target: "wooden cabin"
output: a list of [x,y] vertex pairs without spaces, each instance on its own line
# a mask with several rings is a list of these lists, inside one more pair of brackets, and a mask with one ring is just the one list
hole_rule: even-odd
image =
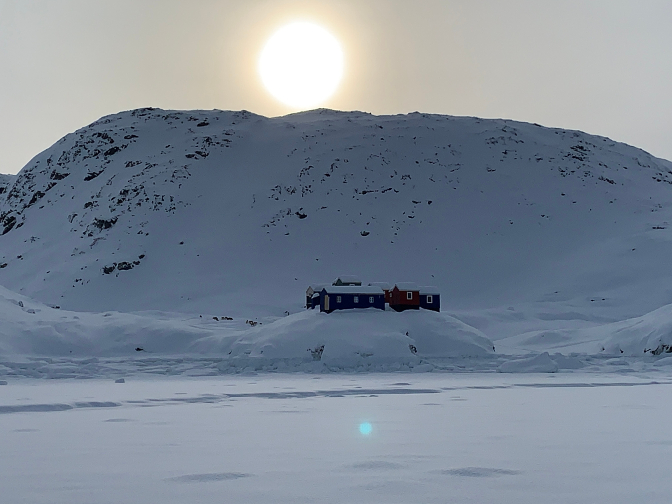
[[403,311],[409,309],[420,309],[420,289],[415,283],[407,282],[399,282],[401,283],[396,283],[390,292],[389,303],[390,308],[396,311]]
[[431,286],[425,286],[419,288],[419,300],[420,308],[440,312],[440,293],[437,287]]
[[383,291],[378,287],[344,286],[327,286],[322,289],[319,296],[319,304],[321,312],[330,313],[337,310],[373,308],[385,310],[385,297]]

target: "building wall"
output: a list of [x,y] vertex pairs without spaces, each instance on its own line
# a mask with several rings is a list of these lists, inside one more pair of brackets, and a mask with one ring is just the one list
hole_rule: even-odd
[[[325,294],[324,292],[320,294],[319,303],[321,311],[326,311],[325,306],[325,295],[329,295],[329,313],[335,310],[354,309],[375,308],[383,310],[385,309],[385,300],[383,294],[363,294],[359,295],[359,302],[355,304],[354,298],[358,294],[340,293]],[[337,296],[341,296],[341,303],[337,303]],[[373,296],[373,303],[370,303],[369,298]]]
[[415,306],[419,306],[420,300],[419,295],[419,291],[412,291],[412,299],[409,300],[407,297],[407,291],[399,290],[396,286],[392,291],[390,305],[400,305]]
[[419,298],[420,302],[420,307],[424,309],[435,311],[440,311],[440,295],[431,295],[432,299],[432,304],[427,303],[427,294],[421,294]]

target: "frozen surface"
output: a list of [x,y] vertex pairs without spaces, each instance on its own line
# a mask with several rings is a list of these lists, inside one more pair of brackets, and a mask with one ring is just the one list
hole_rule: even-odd
[[504,373],[553,373],[557,372],[559,368],[557,363],[549,356],[548,351],[536,356],[520,359],[515,359],[504,363],[499,366],[498,371]]
[[[402,503],[489,502],[524,504],[669,502],[669,461],[672,456],[672,438],[666,426],[672,413],[670,373],[654,370],[625,376],[614,373],[586,373],[506,375],[491,373],[453,374],[265,375],[207,378],[127,378],[124,384],[111,379],[50,381],[11,378],[0,389],[0,485],[3,503],[57,504],[227,502],[251,503],[358,502]],[[358,427],[365,421],[372,425],[371,435],[362,435]]]

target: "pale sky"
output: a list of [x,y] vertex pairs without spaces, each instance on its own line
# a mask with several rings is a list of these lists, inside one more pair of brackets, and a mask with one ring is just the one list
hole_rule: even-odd
[[421,112],[512,119],[600,134],[640,147],[661,158],[672,159],[672,1],[666,0],[280,0],[41,0],[0,0],[0,173],[17,173],[31,158],[66,134],[110,113],[147,106],[169,109],[244,109],[271,117],[296,111],[277,102],[262,86],[257,70],[257,60],[266,40],[284,24],[299,20],[317,22],[342,43],[345,64],[344,79],[334,95],[320,106],[343,110],[360,110],[378,114]]

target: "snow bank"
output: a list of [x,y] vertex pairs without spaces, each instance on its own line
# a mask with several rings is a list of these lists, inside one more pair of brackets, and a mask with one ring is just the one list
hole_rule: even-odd
[[479,331],[445,314],[427,311],[397,313],[392,311],[366,310],[327,314],[311,309],[264,324],[253,325],[243,320],[231,321],[193,315],[102,313],[78,313],[52,308],[0,287],[0,356],[81,357],[103,357],[190,354],[224,357],[235,367],[246,366],[269,368],[300,366],[304,368],[306,362],[347,369],[373,365],[396,368],[421,366],[423,356],[471,357],[485,355],[494,351],[492,342]]
[[537,356],[514,360],[503,363],[498,367],[498,372],[505,373],[553,373],[557,372],[559,368],[557,363],[551,358],[547,351]]
[[578,352],[589,354],[608,354],[634,356],[672,354],[672,304],[668,304],[644,315],[615,322],[574,329],[531,331],[496,341],[499,349],[504,349],[505,353],[555,351],[565,354]]
[[235,357],[257,357],[271,359],[303,358],[321,362],[329,366],[349,368],[365,364],[417,364],[422,357],[472,357],[486,355],[494,352],[493,343],[479,331],[445,314],[428,311],[406,311],[401,313],[368,309],[328,314],[313,310],[297,313],[271,323],[253,328],[233,341],[225,339],[218,343],[211,338],[198,343],[197,347],[208,352],[228,352]]
[[604,336],[601,350],[606,353],[616,354],[621,353],[629,355],[641,355],[645,353],[656,355],[667,353],[672,353],[672,303],[642,316],[607,325],[587,331],[593,334],[600,334]]
[[50,307],[0,287],[0,355],[67,356],[79,357],[100,356],[122,356],[136,353],[138,349],[153,349],[160,353],[174,353],[189,352],[192,344],[197,340],[213,333],[205,327],[198,327],[182,320],[163,319],[145,315],[111,312],[99,313],[72,312]]
[[560,353],[556,353],[552,356],[552,360],[557,364],[559,369],[571,370],[578,369],[585,367],[585,365],[581,360],[576,357],[572,356],[566,356]]
[[565,331],[566,338],[569,343],[565,345],[565,350],[610,354],[634,356],[651,355],[663,355],[672,353],[672,303],[657,309],[642,316],[593,327],[570,331]]

